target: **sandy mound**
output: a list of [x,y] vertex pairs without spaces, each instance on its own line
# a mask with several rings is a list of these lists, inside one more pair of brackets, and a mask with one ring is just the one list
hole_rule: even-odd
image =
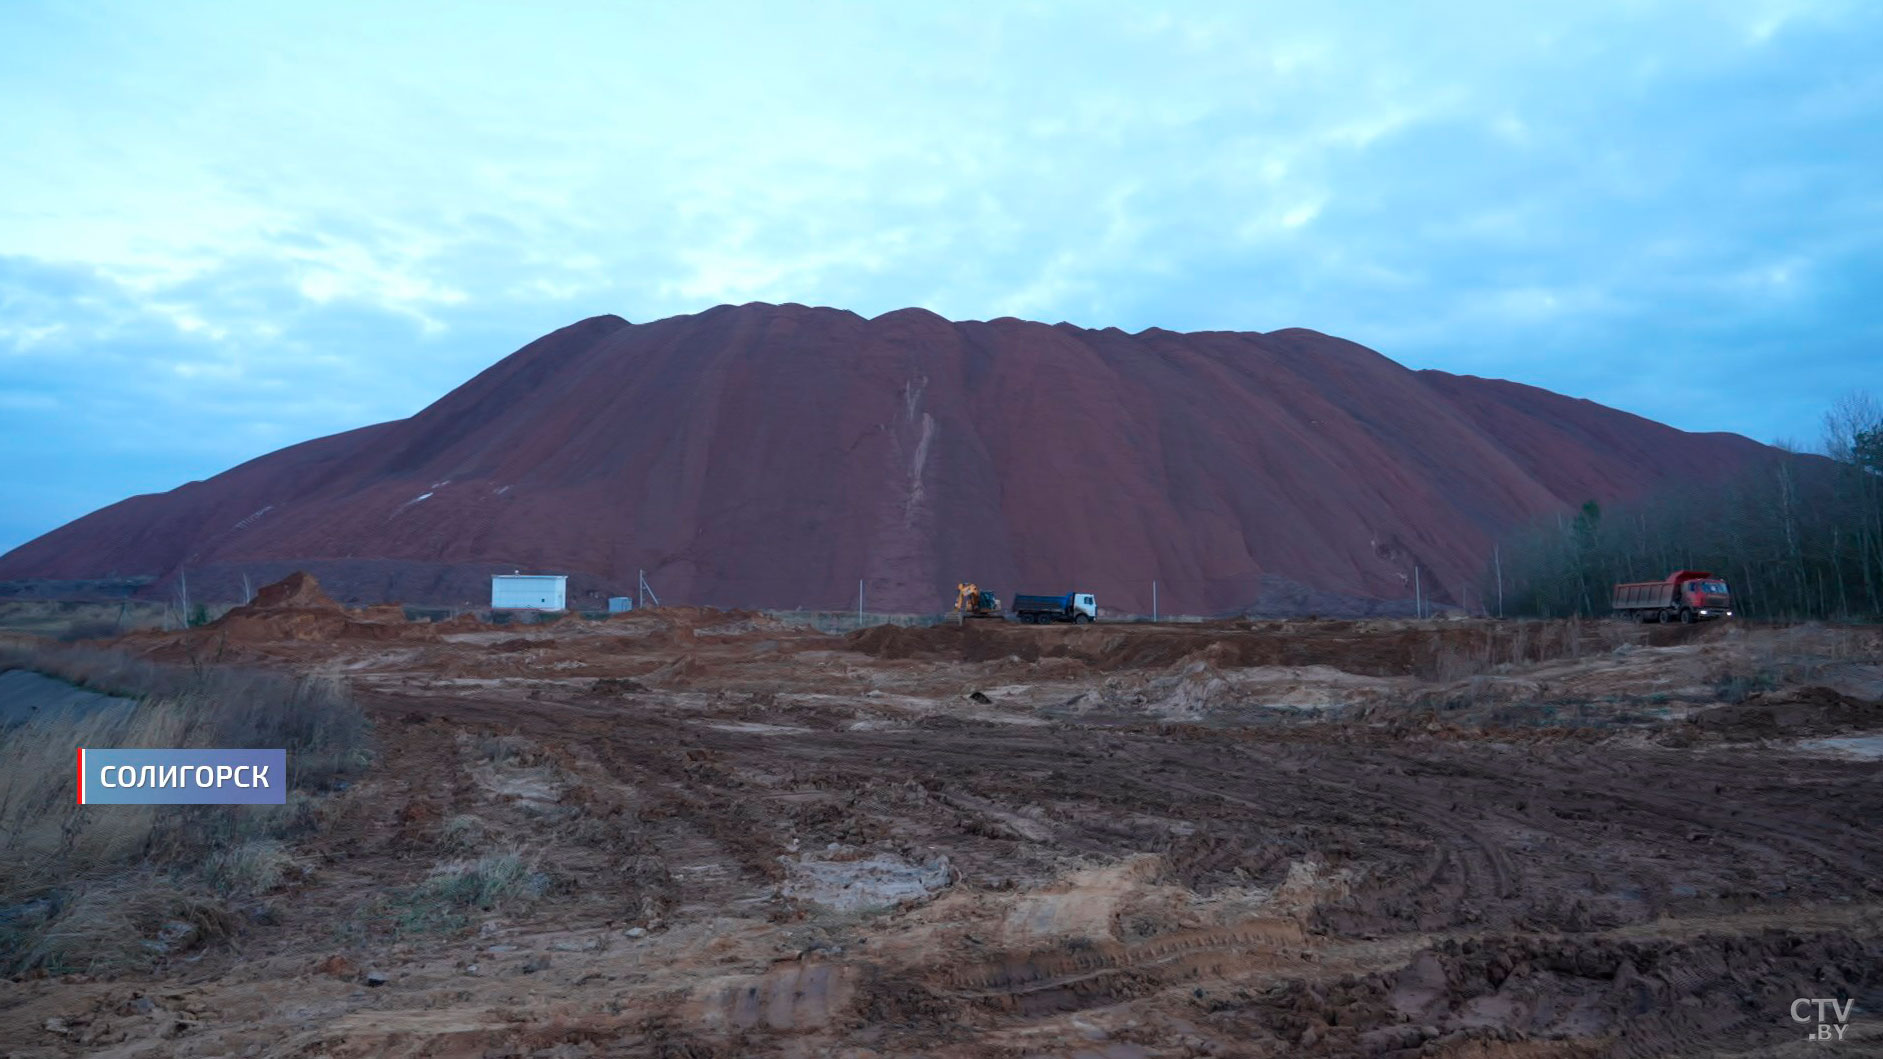
[[271,610],[279,608],[341,610],[340,605],[325,594],[316,578],[306,573],[297,571],[278,581],[262,587],[248,605],[230,612]]
[[379,640],[435,636],[435,626],[406,623],[402,606],[393,602],[350,612],[326,594],[312,575],[298,571],[259,590],[251,603],[232,609],[206,627],[227,640],[246,642],[274,640],[321,641],[340,639],[362,639]]

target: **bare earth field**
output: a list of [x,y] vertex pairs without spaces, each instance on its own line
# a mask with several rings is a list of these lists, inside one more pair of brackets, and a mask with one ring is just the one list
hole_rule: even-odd
[[[121,976],[29,975],[0,985],[0,1049],[13,1056],[1191,1056],[1400,1055],[1486,1057],[1883,1055],[1883,629],[1442,621],[874,628],[839,637],[749,614],[670,608],[604,620],[493,627],[462,618],[434,625],[310,604],[239,610],[207,629],[132,633],[121,645],[165,663],[277,668],[341,678],[375,720],[377,757],[366,777],[323,800],[320,827],[294,843],[229,938]],[[1808,1042],[1793,999],[1855,998],[1841,1041]],[[447,877],[489,884],[464,900],[423,901]]]

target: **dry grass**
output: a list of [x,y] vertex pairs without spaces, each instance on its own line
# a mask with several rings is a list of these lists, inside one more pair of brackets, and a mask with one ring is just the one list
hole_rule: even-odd
[[390,926],[395,935],[407,935],[456,931],[469,925],[472,914],[528,904],[546,893],[550,880],[520,850],[510,849],[487,853],[479,857],[439,862],[422,883],[395,897],[381,910],[390,916]]
[[70,875],[84,875],[139,859],[159,826],[160,817],[179,815],[160,806],[76,806],[75,748],[82,746],[175,746],[174,736],[186,725],[179,706],[159,702],[133,711],[102,711],[78,717],[59,715],[35,719],[12,730],[0,747],[0,895],[49,883]]
[[147,969],[167,956],[183,953],[228,936],[234,921],[218,903],[149,876],[128,876],[120,879],[86,885],[52,902],[50,914],[8,930],[0,926],[0,944],[5,954],[4,964],[12,975],[29,972],[107,974]]
[[1730,655],[1714,668],[1711,678],[1718,701],[1737,704],[1751,696],[1788,685],[1806,685],[1824,682],[1853,663],[1869,663],[1883,656],[1883,630],[1866,626],[1827,626],[1814,622],[1788,627],[1747,639],[1743,649]]
[[[0,742],[0,968],[72,967],[82,944],[124,926],[125,916],[144,924],[153,917],[170,916],[169,922],[205,922],[213,898],[187,896],[186,889],[150,881],[152,872],[169,868],[178,879],[194,876],[224,893],[260,894],[275,888],[298,869],[280,842],[318,827],[321,815],[313,797],[363,769],[368,760],[368,727],[363,713],[336,682],[238,670],[173,670],[95,648],[42,648],[0,656],[0,668],[29,668],[104,692],[138,699],[132,707],[38,716],[8,731]],[[281,806],[76,806],[74,752],[76,747],[285,747],[288,761],[289,802]],[[7,911],[28,906],[41,895],[55,908],[47,922],[27,930]],[[92,962],[104,970],[136,965],[138,960],[119,952]],[[115,912],[96,903],[117,892],[131,895]],[[177,949],[166,942],[149,952],[153,958]]]
[[480,818],[469,814],[456,814],[445,819],[440,826],[440,841],[445,848],[458,853],[468,853],[484,847],[489,839],[489,829]]
[[230,894],[265,895],[304,875],[305,869],[280,841],[273,839],[256,839],[213,853],[205,863],[204,875],[219,891]]
[[307,791],[348,771],[340,766],[343,760],[362,760],[359,747],[326,747],[314,752],[315,764],[295,767],[296,750],[289,750],[290,803],[283,806],[77,806],[73,763],[75,746],[143,746],[148,747],[272,745],[260,740],[227,739],[231,727],[215,710],[199,709],[200,699],[151,699],[128,711],[103,711],[82,717],[58,716],[28,722],[12,731],[0,747],[0,902],[11,892],[71,877],[86,877],[152,859],[186,859],[229,842],[298,833],[311,823]]
[[0,600],[0,631],[21,633],[55,640],[74,641],[115,637],[134,630],[164,628],[167,620],[173,620],[165,604],[141,600],[110,602],[83,602],[44,600]]
[[31,670],[109,695],[135,698],[176,692],[187,686],[190,676],[189,671],[158,666],[121,650],[85,645],[57,645],[19,639],[0,648],[0,670],[17,668]]
[[435,900],[453,907],[490,910],[505,899],[527,891],[532,869],[519,852],[512,850],[491,853],[472,859],[442,863],[436,867],[415,893],[422,899]]
[[0,648],[0,669],[25,668],[105,694],[143,700],[127,728],[117,732],[88,732],[91,742],[70,742],[67,751],[78,746],[227,747],[286,748],[290,784],[297,789],[322,790],[365,766],[369,733],[365,716],[336,679],[316,677],[296,677],[274,672],[220,667],[187,668],[160,666],[118,650],[80,646],[35,645]]

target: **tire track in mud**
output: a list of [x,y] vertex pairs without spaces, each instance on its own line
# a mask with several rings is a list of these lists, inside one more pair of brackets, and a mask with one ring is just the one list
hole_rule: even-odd
[[1090,950],[1074,953],[1045,952],[958,970],[939,983],[945,994],[957,999],[1013,1010],[1084,1008],[1112,1003],[1182,982],[1249,970],[1264,961],[1280,965],[1287,957],[1283,947],[1292,944],[1298,948],[1304,938],[1299,926],[1291,922],[1265,928],[1249,927],[1171,935],[1130,946],[1096,942]]
[[1307,939],[1298,922],[1274,919],[1226,928],[1175,933],[1140,942],[1093,941],[1073,948],[1039,949],[941,969],[917,969],[876,979],[868,985],[878,1005],[918,1010],[931,1016],[965,1007],[1030,1017],[1111,1005],[1197,980],[1244,976],[1264,970],[1301,966],[1300,952]]
[[[1520,876],[1501,847],[1474,828],[1460,825],[1455,813],[1437,808],[1437,801],[1416,788],[1390,792],[1366,789],[1358,784],[1335,781],[1309,772],[1297,782],[1373,803],[1381,812],[1380,823],[1420,829],[1432,835],[1433,852],[1416,870],[1391,873],[1394,881],[1382,887],[1376,883],[1364,892],[1375,905],[1409,900],[1411,895],[1438,892],[1445,906],[1470,913],[1465,899],[1489,894],[1500,900],[1516,895]],[[1221,787],[1207,788],[1170,780],[1162,786],[1198,798],[1212,798],[1252,809],[1262,808],[1259,796],[1246,797]],[[1245,774],[1217,769],[1199,769],[1228,784],[1249,781]],[[1430,929],[1451,924],[1450,918],[1441,921],[1404,924],[1413,929]],[[1407,813],[1409,798],[1419,812]],[[1455,886],[1447,877],[1456,876]]]
[[[1003,806],[1013,813],[1058,797],[1088,805],[1113,805],[1128,813],[1145,807],[1131,791],[1140,785],[1132,773],[1111,770],[1101,755],[1060,744],[1000,742],[991,746],[984,733],[969,741],[952,732],[942,738],[910,743],[896,738],[878,740],[847,733],[819,733],[814,737],[775,740],[764,747],[766,753],[812,763],[825,770],[841,769],[856,778],[856,785],[887,774],[935,789],[945,803],[948,789],[955,788],[976,800]],[[1115,828],[1056,818],[1050,838],[1039,843],[1068,852],[1115,856],[1141,849]],[[1037,773],[1042,778],[1016,779],[1015,773]],[[974,816],[987,816],[982,811],[956,810]]]
[[[1580,928],[1660,915],[1673,897],[1673,880],[1690,874],[1726,879],[1749,863],[1758,876],[1781,876],[1809,862],[1823,877],[1809,889],[1817,894],[1839,885],[1859,891],[1883,855],[1883,844],[1824,817],[1826,808],[1861,784],[1860,770],[1829,780],[1786,775],[1786,766],[1754,762],[1742,772],[1730,806],[1687,791],[1712,789],[1728,763],[1596,746],[1538,752],[1528,747],[1461,747],[1442,742],[1391,744],[1363,738],[1341,749],[1234,741],[1235,768],[1218,763],[1226,749],[1109,733],[1097,754],[1077,732],[1058,732],[1071,746],[1021,738],[991,746],[986,733],[958,729],[870,739],[847,733],[788,751],[866,771],[901,768],[958,783],[987,799],[1011,798],[1015,783],[990,773],[1042,769],[1073,776],[1081,795],[1214,826],[1250,845],[1287,826],[1306,824],[1318,835],[1373,833],[1369,852],[1433,845],[1440,854],[1377,863],[1357,887],[1355,906],[1427,908],[1397,925],[1373,916],[1364,929],[1426,929],[1475,919],[1511,924],[1532,914]],[[1883,803],[1872,797],[1847,801],[1851,811],[1883,811]],[[1356,812],[1367,822],[1360,832],[1337,821]],[[1117,844],[1119,835],[1095,834],[1096,845]],[[1229,814],[1203,808],[1208,802],[1234,808]],[[1578,910],[1583,899],[1601,906]]]
[[[1184,881],[1208,887],[1249,864],[1275,864],[1266,850],[1279,841],[1295,858],[1316,848],[1339,849],[1359,868],[1347,911],[1325,921],[1349,931],[1416,930],[1482,922],[1587,928],[1661,915],[1675,900],[1688,912],[1768,893],[1777,879],[1802,896],[1864,891],[1883,859],[1883,835],[1850,826],[1849,817],[1883,818],[1876,767],[1734,753],[1683,754],[1598,743],[1504,745],[1440,739],[1391,739],[1364,728],[1320,735],[1076,728],[1021,730],[958,719],[908,730],[754,734],[723,731],[672,717],[584,712],[560,716],[562,738],[592,738],[613,772],[665,792],[663,811],[695,822],[760,879],[776,873],[779,840],[793,828],[766,790],[739,783],[741,771],[787,773],[780,790],[816,790],[849,801],[845,813],[917,814],[941,848],[994,865],[1014,841],[1075,854],[1123,855],[1169,844],[1151,831],[1117,827],[1114,818],[1136,814],[1183,822],[1210,835],[1210,852],[1174,866]],[[1013,813],[1037,805],[1053,819],[1047,837],[1028,839],[970,810],[855,803],[855,792],[871,784],[909,780]],[[539,728],[554,717],[554,704],[530,702],[526,724]],[[1092,810],[1065,814],[1055,805]]]
[[[1646,830],[1660,827],[1674,849],[1700,850],[1693,860],[1718,862],[1728,859],[1707,848],[1717,841],[1738,847],[1731,860],[1743,863],[1750,854],[1781,875],[1809,860],[1833,874],[1833,883],[1847,884],[1860,893],[1877,879],[1875,866],[1883,859],[1883,836],[1830,819],[1826,810],[1834,806],[1870,819],[1883,810],[1876,769],[1859,767],[1828,783],[1821,774],[1798,778],[1796,762],[1735,758],[1728,761],[1695,762],[1654,754],[1641,770],[1663,780],[1659,784],[1637,782],[1623,789],[1621,767],[1592,754],[1587,764],[1604,772],[1615,786],[1577,790],[1587,798],[1627,812],[1631,826]],[[1715,778],[1720,772],[1695,776],[1699,764],[1740,766],[1725,773],[1742,784],[1754,779],[1759,785],[1725,794]],[[1589,784],[1588,769],[1559,769],[1574,784]],[[1711,796],[1692,793],[1694,787],[1713,787]]]
[[[1611,801],[1638,806],[1669,819],[1726,833],[1756,831],[1778,845],[1790,845],[1810,854],[1826,867],[1842,867],[1849,873],[1861,874],[1883,847],[1875,832],[1848,824],[1831,824],[1810,810],[1821,812],[1825,803],[1849,799],[1850,794],[1875,792],[1877,775],[1882,769],[1844,763],[1822,763],[1826,773],[1842,768],[1853,768],[1858,774],[1833,786],[1820,780],[1818,785],[1832,788],[1818,792],[1812,800],[1818,804],[1801,806],[1781,824],[1742,816],[1737,810],[1727,810],[1722,817],[1720,795],[1708,799],[1665,789],[1645,789],[1627,794],[1607,793]],[[1883,799],[1872,797],[1868,808],[1853,810],[1856,815],[1873,817]],[[1794,798],[1802,788],[1794,784],[1776,792]],[[1864,843],[1855,850],[1826,844],[1854,842]],[[1620,771],[1610,763],[1598,765],[1614,776]],[[1664,767],[1674,767],[1685,762],[1666,761]]]
[[740,781],[710,757],[713,752],[653,745],[641,741],[633,751],[614,740],[599,740],[592,745],[598,758],[610,772],[650,793],[650,804],[641,808],[641,816],[656,825],[667,816],[707,837],[747,873],[766,885],[782,879],[783,871],[778,858],[786,851],[777,837],[790,832],[786,823],[764,812],[763,799],[739,795]]
[[[1602,770],[1611,786],[1590,789],[1575,760],[1524,761],[1521,754],[1506,754],[1510,768],[1499,771],[1406,755],[1403,750],[1371,747],[1369,760],[1342,760],[1324,751],[1296,776],[1296,783],[1339,791],[1377,805],[1383,822],[1401,819],[1447,850],[1441,859],[1359,888],[1356,904],[1389,907],[1439,883],[1449,868],[1462,876],[1461,892],[1451,901],[1486,900],[1501,921],[1510,922],[1525,915],[1521,902],[1545,892],[1567,893],[1572,904],[1581,896],[1622,899],[1619,892],[1605,893],[1593,882],[1604,875],[1621,874],[1640,882],[1642,916],[1651,918],[1665,908],[1669,887],[1659,874],[1619,871],[1616,828],[1649,849],[1681,851],[1683,865],[1739,866],[1749,853],[1778,874],[1806,857],[1835,876],[1830,882],[1861,891],[1875,879],[1873,866],[1883,860],[1883,843],[1873,835],[1838,849],[1825,845],[1817,836],[1852,839],[1852,828],[1821,819],[1805,819],[1794,829],[1784,809],[1811,785],[1767,780],[1734,810],[1723,811],[1704,798],[1680,793],[1681,784],[1713,786],[1712,772],[1693,774],[1718,762],[1661,762],[1623,778],[1617,765]],[[1216,782],[1212,785],[1159,780],[1168,789],[1252,808],[1262,805],[1262,794],[1248,789],[1253,773],[1195,763],[1191,770]],[[1542,867],[1541,877],[1523,867],[1540,861],[1533,856],[1519,860],[1496,828],[1540,834],[1557,847],[1546,860],[1569,859],[1572,872],[1559,863]],[[1551,804],[1566,799],[1597,806],[1609,817],[1598,836],[1580,820],[1587,813],[1556,814]],[[1688,842],[1696,828],[1741,848],[1737,856]],[[1463,818],[1461,811],[1475,809],[1490,826]],[[1568,877],[1582,872],[1591,885],[1577,887]],[[1366,775],[1365,783],[1335,779],[1335,775]],[[1851,775],[1839,788],[1863,783],[1860,775]],[[1494,807],[1516,803],[1517,815]],[[1602,757],[1595,747],[1586,756]]]
[[[1022,951],[957,967],[873,976],[865,992],[875,1014],[935,1025],[965,1023],[973,1011],[1027,1025],[1069,1013],[1139,1001],[1196,985],[1222,1000],[1209,1008],[1270,1031],[1291,1025],[1290,1035],[1337,1009],[1350,1034],[1402,1028],[1396,989],[1422,960],[1438,959],[1443,967],[1437,1010],[1413,1011],[1413,1022],[1440,1022],[1453,1030],[1487,1026],[1493,1040],[1555,1041],[1577,1054],[1631,1057],[1721,1054],[1723,1049],[1790,1038],[1782,1007],[1786,999],[1812,990],[1853,990],[1862,1011],[1883,1010],[1883,906],[1759,912],[1696,923],[1667,922],[1571,936],[1465,931],[1399,935],[1379,942],[1332,942],[1307,935],[1294,922],[1277,920],[1168,935],[1136,944],[1101,943],[1074,950]],[[1351,1036],[1326,1042],[1315,1054],[1375,1054]],[[1598,1019],[1573,1030],[1580,1014]],[[1233,1033],[1238,1021],[1218,1026]]]

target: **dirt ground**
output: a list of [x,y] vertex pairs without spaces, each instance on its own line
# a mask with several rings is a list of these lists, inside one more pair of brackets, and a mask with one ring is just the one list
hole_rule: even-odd
[[[186,633],[137,632],[123,642],[162,661],[285,667],[344,678],[375,717],[379,757],[367,778],[330,799],[325,827],[291,849],[294,865],[234,938],[140,976],[0,982],[0,1049],[13,1056],[1029,1056],[1102,1057],[1360,1055],[1491,1057],[1883,1054],[1883,629],[1445,621],[877,628],[835,637],[750,614],[668,608],[611,619],[524,625],[418,624],[289,599]],[[530,892],[446,923],[414,922],[384,898],[493,850],[522,858]],[[1839,1040],[1810,1042],[1793,1000],[1854,999]]]

